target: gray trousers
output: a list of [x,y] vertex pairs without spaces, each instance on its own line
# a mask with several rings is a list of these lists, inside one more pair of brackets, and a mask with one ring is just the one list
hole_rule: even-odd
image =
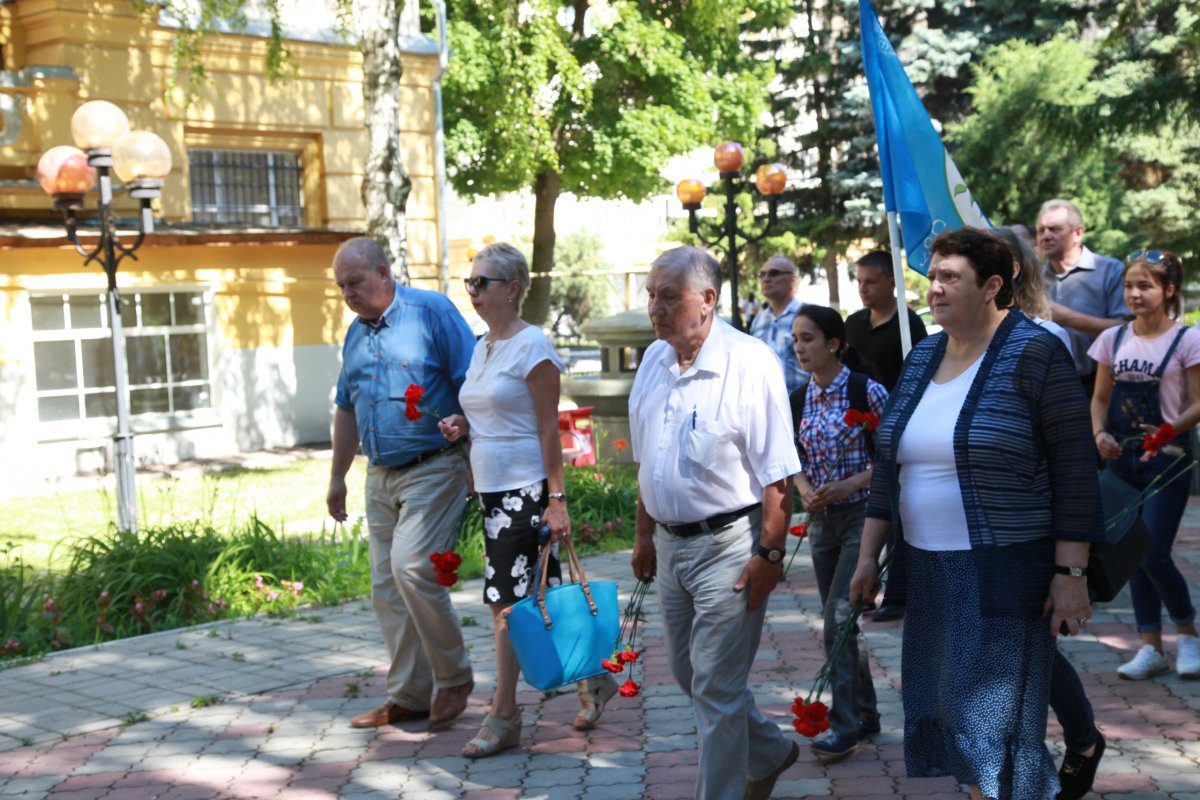
[[[833,648],[838,628],[848,616],[851,607],[849,601],[849,583],[857,564],[865,515],[865,501],[833,507],[811,516],[808,529],[812,560],[823,610],[824,647],[827,655]],[[856,738],[860,722],[878,715],[876,694],[870,673],[868,656],[860,642],[861,628],[856,625],[852,635],[848,636],[832,665],[830,683],[832,702],[829,720],[832,731]]]
[[407,469],[397,470],[375,465],[369,466],[366,483],[366,517],[369,530],[373,603],[388,653],[387,693],[393,701],[406,708],[419,711],[430,709],[433,690],[463,684],[473,676],[460,625],[446,587],[438,585],[430,554],[452,548],[458,535],[466,498],[466,456],[460,446]]
[[735,593],[733,588],[753,553],[760,529],[760,515],[756,513],[718,531],[687,538],[677,537],[656,526],[655,537],[658,581],[668,659],[676,681],[693,702],[699,745],[699,772],[694,796],[699,800],[739,800],[744,796],[747,778],[760,779],[775,771],[793,747],[777,724],[767,719],[757,708],[748,685],[749,672],[759,645],[766,606],[748,613],[745,592]]

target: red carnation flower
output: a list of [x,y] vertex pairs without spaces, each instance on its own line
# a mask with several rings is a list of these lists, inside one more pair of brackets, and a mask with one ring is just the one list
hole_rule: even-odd
[[859,425],[863,423],[863,412],[853,408],[849,408],[845,413],[844,418],[844,424],[851,427]]
[[439,585],[447,587],[452,587],[458,582],[458,575],[453,572],[439,572],[436,579]]
[[603,668],[611,673],[621,673],[624,669],[624,664],[619,663],[619,657],[617,662],[607,659],[603,659],[600,664]]
[[405,417],[410,421],[416,421],[420,419],[423,413],[412,403],[406,405],[405,412]]
[[634,697],[641,693],[641,686],[633,681],[632,679],[628,679],[625,683],[620,686],[618,692],[625,697]]
[[630,663],[634,663],[638,661],[639,655],[637,652],[630,650],[625,650],[618,654],[618,661],[623,664]]
[[1172,424],[1168,423],[1162,423],[1157,430],[1146,433],[1143,439],[1143,450],[1147,452],[1156,452],[1174,440],[1178,435]]
[[629,446],[628,440],[623,438],[618,438],[613,441],[612,445],[614,449],[618,451],[622,451],[626,450]]
[[806,534],[807,527],[806,524],[799,524],[789,528],[788,532],[791,535],[803,538]]
[[421,386],[411,383],[404,393],[405,402],[411,405],[416,405],[420,401],[424,394],[425,390]]

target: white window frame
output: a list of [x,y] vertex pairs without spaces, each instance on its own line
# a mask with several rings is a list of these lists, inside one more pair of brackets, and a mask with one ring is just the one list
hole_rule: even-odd
[[[106,295],[95,289],[31,289],[29,293],[31,342],[31,386],[34,390],[34,417],[37,421],[39,441],[61,441],[111,436],[116,428],[116,416],[86,416],[85,396],[113,392],[116,386],[84,387],[82,343],[86,340],[104,341],[103,354],[111,359],[111,332],[108,323],[109,311]],[[128,352],[130,339],[140,335],[202,334],[206,353],[203,362],[205,378],[173,381],[169,368],[170,348],[164,353],[167,360],[167,381],[142,384],[129,384],[129,390],[168,388],[169,410],[131,413],[131,425],[135,433],[159,432],[220,424],[216,412],[214,365],[213,292],[209,287],[180,284],[132,288],[122,292],[122,299],[135,297],[135,324],[126,323],[123,329]],[[76,378],[74,388],[45,390],[37,387],[35,343],[65,341],[74,343]],[[202,318],[197,324],[141,326],[141,297],[162,294],[200,295],[202,302]],[[32,300],[48,298],[63,298],[65,329],[33,330]],[[42,397],[78,397],[79,416],[75,419],[42,421],[39,401]],[[81,297],[96,298],[100,309],[100,327],[71,328],[70,301]],[[205,386],[208,391],[208,405],[194,409],[173,410],[174,390]]]

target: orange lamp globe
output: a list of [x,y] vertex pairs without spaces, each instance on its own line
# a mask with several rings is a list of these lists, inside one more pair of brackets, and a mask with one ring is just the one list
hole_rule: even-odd
[[124,112],[113,103],[101,100],[95,100],[84,103],[74,112],[71,122],[72,136],[77,146],[84,149],[111,148],[130,130],[128,119]]
[[701,181],[694,179],[686,179],[681,181],[677,184],[676,191],[677,196],[682,203],[686,206],[693,205],[698,206],[703,200],[706,195],[707,191],[705,187]]
[[85,194],[94,186],[96,171],[88,162],[86,154],[80,149],[70,146],[56,146],[46,151],[38,161],[37,174],[40,185],[49,194]]
[[770,164],[765,164],[756,169],[756,177],[758,189],[761,194],[768,196],[780,194],[785,189],[788,178],[787,171],[783,164],[777,162]]
[[718,170],[723,173],[737,172],[741,169],[744,159],[744,152],[741,144],[736,142],[728,142],[720,145],[715,149],[714,158],[714,163]]

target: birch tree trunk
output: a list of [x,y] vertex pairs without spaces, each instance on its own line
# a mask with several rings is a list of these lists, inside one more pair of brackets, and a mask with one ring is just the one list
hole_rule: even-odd
[[391,263],[394,276],[402,284],[409,284],[405,218],[407,198],[411,189],[411,182],[402,162],[399,139],[400,83],[403,71],[399,46],[399,25],[406,0],[354,0],[354,11],[363,57],[363,96],[365,123],[369,139],[361,196],[365,208],[367,234],[383,248]]

